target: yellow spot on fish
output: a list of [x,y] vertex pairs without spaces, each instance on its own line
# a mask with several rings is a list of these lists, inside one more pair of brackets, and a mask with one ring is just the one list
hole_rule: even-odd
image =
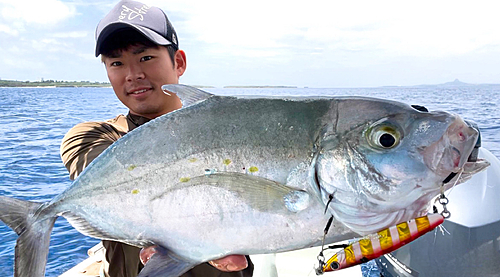
[[135,195],[139,193],[140,191],[138,189],[134,189],[130,192]]
[[254,173],[258,171],[259,169],[257,167],[253,166],[249,168],[249,172]]
[[196,162],[197,160],[197,158],[190,158],[188,161],[192,163]]
[[223,164],[227,166],[227,165],[231,164],[232,161],[229,159],[224,159],[223,162]]
[[138,166],[135,165],[131,165],[126,169],[129,171],[135,170],[134,169]]
[[182,177],[181,179],[180,177],[180,182],[181,182],[185,183],[190,181],[190,178],[188,177]]

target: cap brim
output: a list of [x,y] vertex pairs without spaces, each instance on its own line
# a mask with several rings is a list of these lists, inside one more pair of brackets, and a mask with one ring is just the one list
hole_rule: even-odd
[[151,41],[159,45],[168,45],[173,44],[164,37],[153,31],[145,27],[123,22],[116,22],[110,24],[103,29],[100,33],[96,43],[96,49],[95,56],[98,57],[101,53],[101,49],[102,45],[109,36],[113,33],[119,30],[124,29],[131,28],[139,32]]

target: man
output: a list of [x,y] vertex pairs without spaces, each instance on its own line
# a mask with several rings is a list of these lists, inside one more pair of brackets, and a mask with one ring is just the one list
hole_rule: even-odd
[[[120,115],[113,119],[103,122],[89,122],[78,124],[69,131],[63,139],[61,147],[61,157],[70,174],[70,179],[75,179],[92,160],[113,143],[128,132],[152,119],[182,107],[181,101],[175,94],[167,95],[161,89],[161,85],[177,83],[186,70],[186,55],[178,46],[177,35],[167,17],[161,9],[133,1],[120,1],[99,24],[96,30],[96,57],[100,55],[106,69],[110,82],[117,97],[129,110],[128,116]],[[135,277],[143,266],[141,261],[146,262],[154,253],[154,247],[142,250],[125,244],[109,241],[102,241],[106,251],[101,275],[115,277]],[[253,264],[245,256],[234,255],[197,266],[182,276],[252,276]]]

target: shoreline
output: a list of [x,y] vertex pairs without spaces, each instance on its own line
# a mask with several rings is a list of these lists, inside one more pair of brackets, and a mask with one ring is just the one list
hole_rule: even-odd
[[17,88],[26,87],[32,88],[35,87],[48,87],[50,88],[61,87],[111,87],[111,84],[108,82],[101,82],[79,81],[66,81],[50,80],[30,81],[6,80],[0,80],[0,87],[19,87]]

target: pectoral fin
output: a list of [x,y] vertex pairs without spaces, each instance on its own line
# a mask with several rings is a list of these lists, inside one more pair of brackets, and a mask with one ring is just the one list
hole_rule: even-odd
[[144,268],[141,271],[138,277],[146,277],[169,276],[179,276],[186,272],[195,266],[198,263],[183,259],[167,249],[158,246],[156,248],[156,252],[146,264]]
[[190,180],[191,185],[210,185],[226,189],[236,194],[248,204],[258,210],[280,210],[285,208],[292,212],[298,212],[308,207],[310,203],[310,196],[306,191],[298,190],[268,179],[252,175],[232,172],[221,172],[212,174],[208,176],[201,176],[195,177]]

